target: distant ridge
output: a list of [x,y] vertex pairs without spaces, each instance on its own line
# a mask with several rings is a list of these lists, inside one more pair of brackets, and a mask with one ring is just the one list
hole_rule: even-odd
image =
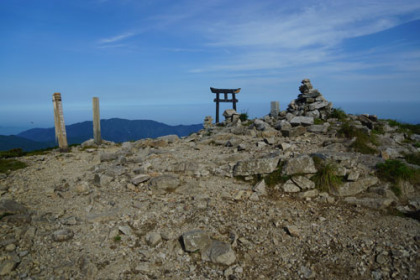
[[[186,136],[203,128],[203,124],[185,125],[180,125],[172,126],[152,120],[130,120],[115,118],[110,119],[101,120],[101,133],[103,139],[116,142],[120,142],[133,141],[146,138],[154,138],[171,134],[175,134],[181,137]],[[55,128],[34,128],[20,133],[12,138],[8,138],[2,137],[2,142],[0,142],[0,150],[8,150],[12,148],[21,148],[26,151],[40,149],[57,145],[55,139]],[[87,121],[66,126],[67,137],[69,144],[76,144],[81,143],[89,139],[93,138],[93,126],[92,121]]]
[[20,148],[25,151],[38,150],[43,149],[54,146],[56,145],[53,143],[47,144],[49,143],[43,143],[34,141],[20,137],[12,135],[8,136],[0,135],[0,151],[3,151],[12,149],[16,148]]

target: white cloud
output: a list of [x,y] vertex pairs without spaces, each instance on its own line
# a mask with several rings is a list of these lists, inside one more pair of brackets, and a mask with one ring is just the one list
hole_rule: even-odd
[[106,44],[118,42],[134,36],[138,34],[139,33],[131,32],[126,32],[112,37],[100,39],[98,42],[100,44]]

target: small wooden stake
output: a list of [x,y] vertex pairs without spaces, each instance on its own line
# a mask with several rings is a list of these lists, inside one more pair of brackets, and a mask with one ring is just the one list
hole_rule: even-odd
[[101,137],[100,118],[99,102],[99,98],[97,97],[93,97],[93,124],[94,140],[95,144],[100,145],[102,141]]
[[67,140],[66,131],[63,114],[62,103],[61,94],[59,93],[54,93],[53,96],[54,113],[55,127],[55,131],[56,139],[59,143],[59,147],[61,152],[67,152],[68,150],[68,145]]

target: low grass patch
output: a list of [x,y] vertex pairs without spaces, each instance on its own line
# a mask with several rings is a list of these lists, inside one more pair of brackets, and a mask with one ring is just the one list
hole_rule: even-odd
[[373,134],[370,135],[364,131],[355,127],[348,122],[344,122],[338,132],[338,136],[345,137],[351,139],[356,138],[354,142],[351,146],[355,151],[365,154],[374,154],[378,152],[374,146],[378,145],[377,137]]
[[388,119],[387,121],[389,126],[394,127],[398,127],[398,131],[403,133],[412,134],[420,134],[420,124],[413,124],[401,123],[395,120]]
[[269,174],[264,177],[264,180],[267,186],[269,187],[273,187],[279,184],[285,183],[286,181],[290,179],[290,176],[288,176],[282,175],[282,165],[280,165],[276,170]]
[[322,192],[330,192],[334,191],[338,189],[342,183],[342,178],[336,175],[337,167],[334,163],[330,162],[326,163],[322,162],[318,157],[314,157],[314,161],[318,171],[311,179],[315,184],[316,188]]
[[0,151],[0,158],[5,158],[20,157],[26,154],[25,153],[21,148],[15,148],[17,149],[13,149],[6,151]]
[[401,181],[408,181],[413,184],[420,184],[420,170],[415,169],[411,168],[404,163],[398,160],[388,160],[383,163],[377,164],[376,168],[377,168],[376,172],[378,177],[383,180],[390,182],[392,184],[390,188],[397,197],[401,196],[402,192],[399,186]]
[[336,118],[341,121],[343,121],[347,119],[347,114],[340,108],[333,108],[331,113],[329,117],[332,118]]
[[400,182],[401,180],[405,180],[415,184],[420,182],[420,170],[418,170],[411,168],[404,163],[399,160],[387,160],[383,163],[377,164],[376,168],[377,168],[376,172],[379,178],[390,182],[396,184]]
[[325,121],[319,118],[315,118],[314,120],[314,124],[317,125],[321,125],[325,123]]
[[420,152],[416,152],[418,153],[412,153],[406,154],[404,155],[404,159],[409,163],[413,164],[418,165],[420,166]]
[[4,173],[20,169],[27,167],[28,166],[24,163],[18,160],[14,159],[0,159],[0,173]]

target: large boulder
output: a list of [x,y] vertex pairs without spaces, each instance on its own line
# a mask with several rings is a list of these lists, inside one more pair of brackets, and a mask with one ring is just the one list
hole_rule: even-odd
[[276,170],[281,156],[268,156],[266,157],[252,160],[240,161],[234,166],[233,171],[233,176],[247,176],[259,174],[268,174]]
[[309,156],[307,155],[303,155],[298,157],[289,159],[285,164],[283,167],[282,173],[285,175],[304,174],[313,174],[317,172],[316,168],[315,167],[313,159]]

